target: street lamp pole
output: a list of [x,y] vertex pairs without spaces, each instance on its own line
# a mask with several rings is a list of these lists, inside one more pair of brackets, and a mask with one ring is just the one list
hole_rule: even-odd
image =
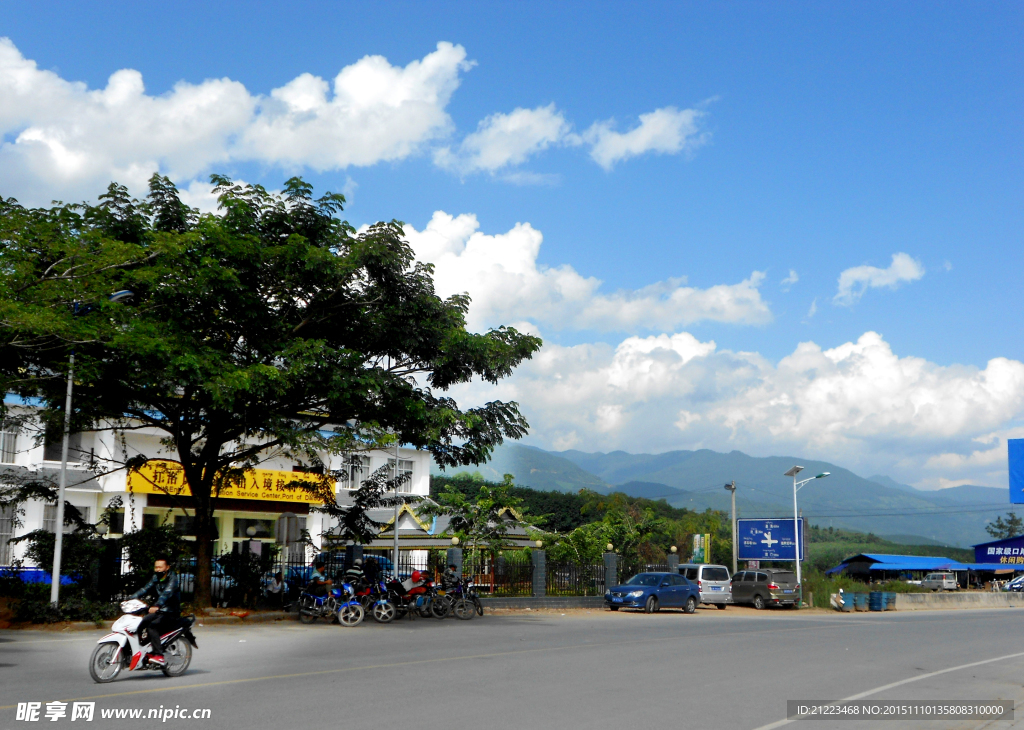
[[737,552],[737,532],[736,509],[736,487],[734,479],[730,484],[726,484],[724,488],[731,492],[731,523],[732,545],[732,571],[734,576],[738,569]]
[[[57,607],[59,600],[60,572],[62,557],[63,529],[68,457],[70,434],[71,411],[73,390],[74,350],[72,350],[69,359],[62,439],[61,462],[56,510],[54,555],[51,576],[50,603]],[[135,294],[129,290],[121,290],[112,294],[107,298],[112,302],[119,302],[131,299]],[[77,301],[74,305],[74,315],[87,313],[91,308],[87,307],[80,310]]]
[[50,603],[57,607],[59,600],[60,572],[62,554],[63,530],[67,466],[69,445],[72,397],[73,387],[74,354],[73,350],[69,359],[61,451],[61,463],[56,511],[54,555],[51,576]]
[[398,481],[399,473],[399,445],[398,434],[396,430],[395,455],[395,466],[394,470],[396,502],[394,508],[393,539],[393,559],[394,579],[398,581],[399,573],[399,556],[400,558],[398,527],[399,517],[399,504],[398,502],[400,485]]
[[802,486],[811,481],[829,476],[831,472],[824,472],[813,477],[797,482],[797,475],[805,468],[802,466],[794,466],[783,475],[793,477],[794,526],[794,536],[795,558],[797,582],[800,591],[798,601],[798,607],[802,600],[803,587],[801,569],[801,545],[799,525],[799,515],[797,503],[797,492]]

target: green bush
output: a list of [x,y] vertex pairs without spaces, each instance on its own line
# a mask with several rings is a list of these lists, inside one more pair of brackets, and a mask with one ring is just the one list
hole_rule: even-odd
[[62,587],[62,597],[58,607],[54,607],[49,601],[50,585],[42,583],[23,584],[21,597],[13,606],[14,619],[17,621],[35,623],[58,623],[64,621],[87,621],[96,622],[117,617],[119,610],[115,604],[92,600],[80,589]]

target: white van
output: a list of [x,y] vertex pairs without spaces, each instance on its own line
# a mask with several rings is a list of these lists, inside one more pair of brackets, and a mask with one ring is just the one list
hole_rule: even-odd
[[935,591],[944,590],[956,590],[959,588],[955,573],[949,572],[928,573],[921,583],[922,589]]
[[701,603],[714,604],[719,609],[725,610],[727,604],[732,603],[732,591],[731,578],[728,568],[720,565],[702,564],[682,564],[678,566],[678,573],[699,586]]

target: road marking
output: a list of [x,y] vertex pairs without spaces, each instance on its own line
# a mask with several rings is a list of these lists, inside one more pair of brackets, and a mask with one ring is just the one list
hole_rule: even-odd
[[[1011,654],[956,666],[912,677],[871,689],[833,702],[838,703],[854,701],[894,688],[936,676],[952,672],[1010,659],[1024,656],[1024,652]],[[756,728],[754,730],[771,730],[799,721],[796,719],[787,718]]]

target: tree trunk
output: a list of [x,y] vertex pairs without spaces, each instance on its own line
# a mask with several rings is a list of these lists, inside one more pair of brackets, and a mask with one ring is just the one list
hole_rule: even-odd
[[194,588],[194,602],[196,606],[205,608],[213,605],[212,586],[212,564],[214,556],[215,523],[213,518],[211,500],[196,499],[195,517],[196,539],[196,562]]

